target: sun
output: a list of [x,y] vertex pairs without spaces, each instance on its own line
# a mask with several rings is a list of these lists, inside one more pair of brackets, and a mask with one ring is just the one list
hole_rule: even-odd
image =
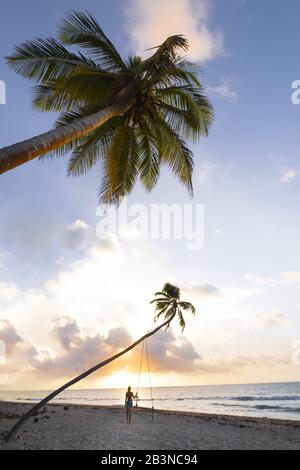
[[114,373],[101,381],[101,388],[120,388],[124,389],[128,387],[130,385],[134,390],[137,386],[138,378],[138,374],[131,373],[124,371],[121,371]]

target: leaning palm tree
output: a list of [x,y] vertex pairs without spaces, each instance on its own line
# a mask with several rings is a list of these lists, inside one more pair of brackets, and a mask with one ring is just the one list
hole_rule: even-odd
[[[0,149],[0,174],[41,156],[50,155],[62,156],[70,152],[68,175],[80,175],[88,171],[100,160],[104,169],[100,192],[101,201],[111,202],[131,192],[138,178],[149,192],[158,181],[161,164],[166,164],[179,180],[192,192],[193,155],[184,140],[197,141],[201,135],[207,135],[212,120],[213,109],[201,86],[198,68],[179,54],[188,50],[188,41],[181,35],[172,36],[156,47],[153,55],[145,60],[137,56],[124,60],[102,30],[96,19],[89,13],[72,12],[62,22],[59,29],[59,39],[49,38],[37,38],[17,46],[13,54],[7,58],[8,65],[16,72],[26,78],[36,82],[33,92],[33,107],[38,110],[60,112],[54,129],[25,141]],[[76,52],[64,46],[80,46],[84,51]]]
[[164,322],[156,328],[139,339],[130,346],[111,357],[89,369],[56,390],[42,400],[26,413],[13,427],[5,437],[5,441],[7,442],[13,438],[21,427],[24,424],[33,416],[37,413],[37,411],[62,392],[71,386],[77,383],[101,368],[119,358],[135,348],[139,344],[156,333],[164,327],[169,328],[170,324],[175,317],[178,316],[180,326],[183,330],[185,326],[185,322],[182,315],[182,310],[189,311],[194,315],[196,311],[194,306],[188,302],[184,302],[180,301],[180,289],[168,283],[164,287],[162,291],[155,294],[155,298],[151,303],[156,303],[156,314],[153,320],[157,321],[162,315],[164,318]]

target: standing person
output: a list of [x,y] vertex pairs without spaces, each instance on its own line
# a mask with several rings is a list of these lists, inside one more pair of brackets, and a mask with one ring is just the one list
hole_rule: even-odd
[[137,395],[133,395],[135,394],[131,391],[131,386],[128,386],[128,388],[125,397],[125,404],[126,412],[127,424],[131,424],[132,414],[133,404],[133,400],[137,398]]

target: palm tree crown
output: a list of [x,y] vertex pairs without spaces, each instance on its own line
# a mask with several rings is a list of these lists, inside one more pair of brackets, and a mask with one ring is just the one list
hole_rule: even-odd
[[[73,12],[62,21],[59,31],[59,40],[52,38],[38,38],[17,46],[14,53],[7,58],[8,64],[19,74],[38,83],[34,88],[33,107],[39,110],[60,112],[55,127],[66,126],[92,115],[107,106],[122,102],[126,105],[124,112],[113,115],[103,124],[91,131],[63,143],[51,153],[60,156],[71,152],[67,172],[72,175],[81,175],[90,169],[101,159],[103,167],[103,175],[100,192],[102,202],[112,202],[131,192],[138,178],[149,192],[158,181],[161,164],[166,164],[192,195],[193,154],[184,140],[197,141],[201,135],[207,135],[213,114],[212,107],[202,88],[197,67],[183,58],[178,52],[187,52],[188,41],[181,35],[172,36],[159,46],[150,58],[143,60],[137,56],[123,60],[94,17],[88,13]],[[86,54],[67,49],[64,45],[79,46],[85,50]]]
[[180,289],[172,284],[166,283],[163,288],[162,292],[155,293],[155,299],[150,303],[155,305],[156,314],[153,321],[157,321],[163,315],[165,320],[170,319],[170,323],[174,317],[177,316],[179,321],[179,324],[183,331],[186,327],[186,323],[182,312],[190,311],[194,316],[196,312],[195,307],[191,303],[184,301],[180,301]]

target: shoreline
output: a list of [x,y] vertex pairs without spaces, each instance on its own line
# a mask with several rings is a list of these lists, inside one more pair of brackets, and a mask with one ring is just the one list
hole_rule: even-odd
[[[300,428],[300,420],[288,420],[272,418],[240,415],[236,415],[212,413],[185,411],[154,408],[154,414],[170,415],[190,417],[197,417],[207,421],[216,420],[256,423],[275,425],[298,427]],[[117,410],[123,411],[125,408],[121,405],[106,405],[84,404],[76,404],[71,402],[57,403],[50,403],[45,407],[60,407],[64,408],[66,406],[70,408],[87,409],[98,409],[110,411]],[[11,406],[16,405],[24,405],[32,407],[35,405],[35,402],[17,401],[19,402],[9,401],[0,401],[0,407],[7,404]],[[151,413],[153,409],[145,407],[134,408],[134,412],[143,413]]]
[[[300,421],[289,421],[265,418],[258,418],[167,410],[155,410],[153,422],[150,408],[140,408],[134,410],[132,424],[128,426],[125,419],[124,407],[116,405],[114,406],[70,404],[49,404],[32,419],[27,422],[18,434],[18,438],[8,443],[4,443],[3,437],[23,413],[32,407],[32,404],[25,403],[5,402],[1,401],[0,406],[0,450],[35,450],[46,449],[133,450],[137,449],[146,450],[230,450],[248,450],[252,449],[263,450],[275,450],[279,449],[294,450],[300,450]],[[128,440],[128,431],[130,431],[130,440]]]

